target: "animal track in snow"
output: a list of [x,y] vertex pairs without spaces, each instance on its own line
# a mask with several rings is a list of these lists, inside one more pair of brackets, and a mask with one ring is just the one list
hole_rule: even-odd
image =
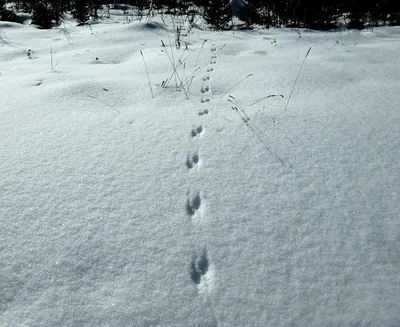
[[203,93],[206,93],[210,91],[211,89],[209,84],[204,84],[201,89],[202,94]]
[[186,208],[188,215],[192,217],[196,215],[197,211],[200,209],[202,202],[201,196],[199,192],[197,192],[194,197],[190,198],[188,198],[186,206]]
[[215,59],[211,59],[210,62],[210,64],[216,64],[216,60]]
[[201,125],[197,127],[192,129],[191,134],[192,138],[196,138],[194,137],[199,136],[202,134],[203,130],[203,126]]
[[190,276],[193,282],[198,285],[201,284],[203,276],[204,276],[208,273],[210,263],[208,257],[206,248],[204,248],[201,254],[193,257],[191,262],[190,269]]
[[213,45],[211,49],[212,52],[215,52],[217,49],[215,45]]
[[212,59],[217,59],[218,57],[218,56],[214,54],[214,55],[211,56]]
[[211,101],[211,97],[207,96],[203,97],[202,96],[201,103],[207,103]]
[[203,81],[210,81],[211,79],[211,77],[212,76],[208,75],[203,77]]
[[200,110],[198,113],[199,116],[205,115],[209,114],[210,111],[207,109],[203,109],[205,110]]
[[214,70],[214,68],[213,67],[209,67],[208,69],[207,67],[207,72],[213,72]]
[[198,153],[197,152],[193,154],[189,154],[187,158],[186,165],[190,170],[200,163],[200,158]]

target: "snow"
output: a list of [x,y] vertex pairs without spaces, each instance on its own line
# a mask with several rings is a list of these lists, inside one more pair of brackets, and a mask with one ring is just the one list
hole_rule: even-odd
[[[182,49],[175,49],[172,23],[168,19],[166,27],[157,16],[153,22],[123,23],[124,18],[113,17],[90,27],[78,27],[70,20],[63,27],[43,31],[27,25],[0,22],[0,195],[0,326],[400,326],[400,222],[399,218],[400,104],[400,29],[394,26],[362,31],[317,32],[285,29],[215,32],[195,28],[182,39]],[[166,89],[160,85],[174,73],[170,60],[185,62],[177,70],[179,78],[194,77],[186,98],[185,91],[176,92],[174,76]],[[250,118],[248,127],[231,107],[243,108]],[[286,111],[288,97],[303,61],[303,66]],[[154,95],[152,99],[143,59],[146,63]]]

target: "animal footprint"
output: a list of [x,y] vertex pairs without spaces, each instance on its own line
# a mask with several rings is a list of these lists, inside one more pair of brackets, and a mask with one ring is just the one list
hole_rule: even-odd
[[208,69],[207,67],[207,72],[213,72],[214,70],[214,68],[213,67],[209,67]]
[[207,81],[211,80],[211,76],[208,75],[203,77],[203,81]]
[[215,45],[213,45],[211,49],[211,51],[215,52],[217,49]]
[[201,254],[193,257],[191,262],[190,269],[190,276],[193,282],[198,285],[202,283],[202,277],[206,275],[208,271],[210,263],[208,257],[206,248],[204,248]]
[[189,154],[187,158],[186,165],[189,169],[191,169],[195,167],[195,166],[199,164],[200,160],[198,153],[193,153],[195,154]]
[[201,197],[199,192],[192,198],[187,200],[186,208],[188,215],[192,217],[196,215],[197,212],[200,208],[202,202]]
[[210,64],[216,64],[216,60],[215,59],[211,59],[210,62]]
[[213,59],[215,59],[219,57],[215,54],[210,57]]
[[194,138],[201,135],[203,131],[203,126],[201,125],[197,127],[192,129],[191,134],[192,138]]
[[201,100],[202,103],[207,103],[211,101],[211,97],[203,97]]
[[210,91],[210,85],[206,84],[202,86],[201,91],[202,93],[206,93]]
[[199,116],[205,115],[209,114],[209,110],[207,109],[203,109],[205,110],[200,110],[198,113]]

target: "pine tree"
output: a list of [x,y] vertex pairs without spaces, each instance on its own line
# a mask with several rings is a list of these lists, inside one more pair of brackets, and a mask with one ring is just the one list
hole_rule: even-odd
[[215,29],[220,30],[227,29],[228,25],[232,18],[232,11],[231,4],[229,0],[210,0],[206,2],[204,8],[203,16],[207,23],[213,26]]
[[237,15],[241,21],[243,21],[247,29],[251,28],[254,24],[261,24],[261,20],[262,20],[260,12],[261,10],[261,5],[262,5],[260,0],[248,0],[247,2],[242,5],[238,11]]
[[87,1],[83,0],[78,0],[73,2],[72,13],[73,17],[77,20],[79,24],[85,24],[90,18],[90,8]]
[[32,12],[32,23],[46,29],[52,28],[55,24],[56,25],[59,20],[60,16],[59,13],[55,14],[52,8],[51,3],[49,3],[49,1],[42,0],[44,1],[38,1],[33,5]]
[[347,4],[348,12],[350,13],[349,17],[350,21],[347,24],[347,28],[352,29],[363,29],[366,22],[366,18],[367,8],[363,0],[352,0]]
[[77,20],[79,24],[86,24],[89,20],[92,17],[97,18],[98,16],[98,11],[101,7],[102,5],[102,1],[100,0],[76,0],[72,1],[72,13],[73,17]]
[[398,25],[400,25],[400,2],[397,0],[384,0],[382,6],[382,15],[384,22],[389,21],[389,25],[393,26]]
[[335,8],[334,1],[322,0],[300,0],[300,19],[302,22],[302,26],[315,29],[324,30],[331,29],[337,27],[334,23],[335,16],[337,15]]

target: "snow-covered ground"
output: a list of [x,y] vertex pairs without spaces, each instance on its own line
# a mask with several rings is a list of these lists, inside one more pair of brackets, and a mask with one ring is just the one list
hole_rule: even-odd
[[[170,19],[125,24],[112,19],[90,27],[77,27],[71,20],[62,28],[42,31],[31,26],[0,22],[0,326],[221,326],[400,326],[400,29],[395,27],[361,31],[319,32],[280,29],[226,32],[211,32],[194,28],[182,38],[181,49],[175,49],[174,30]],[[154,94],[152,98],[145,67],[145,60]],[[303,62],[303,66],[287,107],[294,83]],[[167,88],[160,85],[172,76]],[[182,80],[186,88],[176,92]],[[175,75],[170,60],[178,65]],[[250,118],[248,126],[239,115]]]

